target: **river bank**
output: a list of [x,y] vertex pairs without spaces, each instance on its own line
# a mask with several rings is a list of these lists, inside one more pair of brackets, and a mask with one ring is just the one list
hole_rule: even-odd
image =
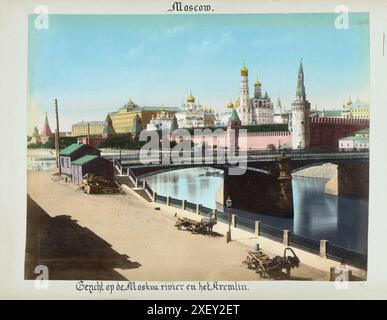
[[[26,277],[34,277],[33,268],[38,264],[48,265],[50,272],[50,279],[87,280],[213,280],[259,280],[258,275],[241,263],[251,247],[236,241],[227,244],[223,235],[214,236],[194,235],[189,232],[179,231],[174,227],[176,211],[172,208],[162,207],[160,211],[155,210],[156,204],[145,201],[133,192],[126,195],[86,195],[76,185],[60,180],[51,171],[28,171],[28,214],[26,264]],[[328,280],[328,273],[301,264],[300,268],[292,270],[292,279],[315,280]]]

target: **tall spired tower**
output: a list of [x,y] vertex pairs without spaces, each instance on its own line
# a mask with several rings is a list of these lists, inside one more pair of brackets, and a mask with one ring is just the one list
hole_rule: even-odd
[[47,136],[51,136],[52,134],[49,124],[48,120],[47,111],[45,114],[45,120],[42,130],[42,135]]
[[292,149],[303,149],[309,147],[310,139],[310,120],[309,116],[310,112],[310,104],[306,98],[305,88],[304,81],[304,74],[302,62],[301,58],[298,75],[298,83],[296,91],[296,100],[292,104]]
[[249,96],[248,77],[248,70],[247,68],[244,64],[241,70],[241,75],[240,94],[240,98],[239,115],[242,125],[247,125],[251,124],[250,121],[251,120],[249,115],[251,115]]

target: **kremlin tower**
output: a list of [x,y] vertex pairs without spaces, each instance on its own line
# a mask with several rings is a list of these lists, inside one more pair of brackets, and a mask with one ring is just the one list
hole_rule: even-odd
[[296,100],[292,104],[292,149],[304,149],[309,147],[310,139],[310,121],[309,117],[310,111],[310,104],[306,98],[305,88],[304,83],[304,73],[303,69],[302,60],[301,60],[299,68],[298,77],[298,83],[296,93]]
[[50,137],[52,136],[52,132],[49,125],[47,113],[46,111],[45,116],[45,120],[41,133],[40,138],[41,136],[41,142],[43,143],[47,142]]
[[105,140],[108,136],[109,137],[115,133],[114,130],[112,123],[112,121],[110,115],[108,114],[105,120],[104,128],[103,129],[102,136]]
[[52,134],[49,124],[48,120],[47,111],[45,114],[45,120],[44,124],[41,135],[51,136]]

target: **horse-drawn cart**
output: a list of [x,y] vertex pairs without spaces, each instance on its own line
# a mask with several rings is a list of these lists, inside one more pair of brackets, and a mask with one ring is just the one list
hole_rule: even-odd
[[178,218],[178,219],[175,224],[175,225],[180,231],[183,227],[188,230],[192,233],[207,233],[212,234],[212,232],[213,226],[218,222],[214,219],[210,218],[204,218],[199,221],[194,220],[187,218]]
[[299,266],[299,259],[291,248],[288,247],[284,249],[284,256],[276,256],[273,258],[271,258],[261,250],[257,251],[249,251],[247,256],[243,263],[246,264],[249,269],[255,269],[260,276],[261,277],[270,276],[277,272],[282,272],[283,269],[286,269],[286,274],[289,279],[290,275],[290,270],[294,268]]

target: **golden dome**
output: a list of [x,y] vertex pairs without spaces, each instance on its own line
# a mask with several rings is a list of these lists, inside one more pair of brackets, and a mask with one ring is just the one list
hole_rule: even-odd
[[241,106],[240,105],[240,98],[237,98],[235,105],[237,107]]
[[227,106],[227,108],[231,109],[235,107],[234,106],[232,102],[230,101]]
[[129,98],[128,105],[134,105],[134,103],[131,98],[130,100]]
[[247,76],[248,74],[248,69],[244,64],[243,67],[241,69],[241,76]]
[[261,82],[259,80],[257,75],[257,79],[255,83],[254,82],[254,86],[261,86]]
[[187,98],[187,102],[194,103],[195,102],[195,98],[192,96],[192,92],[190,92],[190,94]]

